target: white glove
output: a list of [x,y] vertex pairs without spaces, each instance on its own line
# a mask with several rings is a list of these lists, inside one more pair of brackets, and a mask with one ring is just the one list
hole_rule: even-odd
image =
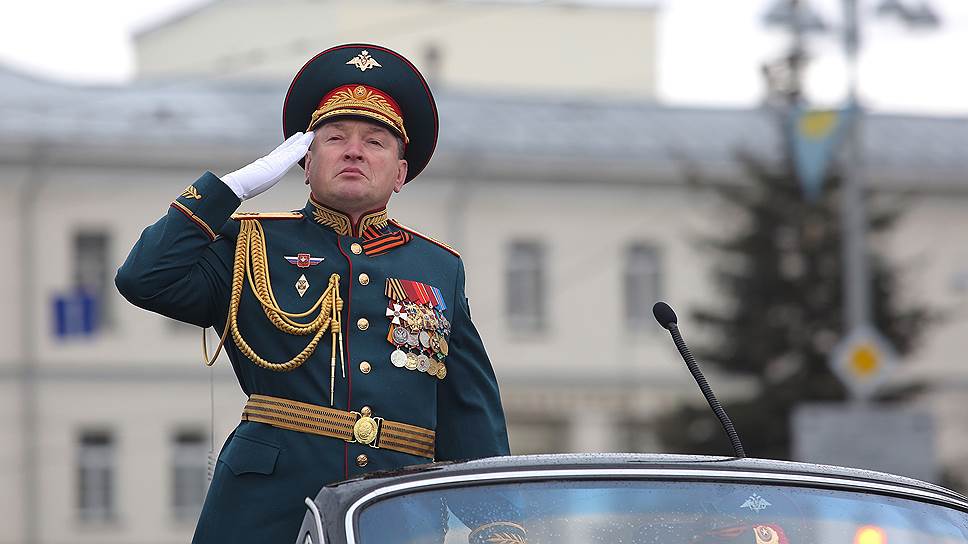
[[304,158],[314,137],[314,132],[297,132],[267,155],[238,170],[222,176],[221,180],[243,201],[264,192],[278,182],[295,163]]

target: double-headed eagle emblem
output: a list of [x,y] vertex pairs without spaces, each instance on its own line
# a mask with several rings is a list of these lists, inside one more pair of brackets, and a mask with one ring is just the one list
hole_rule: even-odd
[[360,54],[347,61],[346,64],[355,66],[364,72],[369,69],[374,68],[382,67],[377,61],[370,56],[367,50],[363,50]]

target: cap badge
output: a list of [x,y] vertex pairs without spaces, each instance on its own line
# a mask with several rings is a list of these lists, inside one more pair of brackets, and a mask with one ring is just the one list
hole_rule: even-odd
[[299,268],[306,268],[317,265],[325,259],[323,258],[313,257],[308,253],[298,253],[297,256],[285,256],[285,258],[290,264],[294,264]]
[[360,54],[346,62],[347,65],[353,65],[360,69],[364,73],[367,69],[382,67],[377,61],[370,56],[367,50],[363,50]]

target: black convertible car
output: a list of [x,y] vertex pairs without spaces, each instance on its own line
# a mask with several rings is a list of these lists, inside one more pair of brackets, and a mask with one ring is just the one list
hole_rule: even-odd
[[[516,456],[455,463],[438,463],[350,480],[324,487],[314,499],[306,498],[307,510],[296,544],[383,544],[435,542],[508,544],[535,543],[735,543],[768,544],[833,543],[843,544],[968,543],[968,498],[947,489],[912,479],[857,469],[745,458],[630,454]],[[471,529],[483,520],[508,520],[527,531],[524,539],[519,532],[493,532],[475,539]]]
[[806,544],[930,544],[968,543],[968,498],[933,484],[888,474],[840,467],[746,458],[740,439],[679,333],[675,312],[661,301],[652,308],[658,322],[671,333],[679,351],[731,441],[736,457],[629,454],[514,456],[453,463],[436,463],[337,483],[324,487],[314,499],[306,498],[307,510],[296,544],[420,544],[429,543],[482,544],[591,543],[614,544]]

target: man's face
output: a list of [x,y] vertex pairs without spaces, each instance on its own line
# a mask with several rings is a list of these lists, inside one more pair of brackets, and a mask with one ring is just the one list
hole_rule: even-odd
[[315,130],[316,135],[306,157],[305,174],[313,195],[321,203],[350,214],[358,214],[384,207],[393,192],[398,192],[402,189],[407,173],[407,161],[398,158],[398,143],[389,130],[378,124],[356,119],[340,119],[324,124]]

